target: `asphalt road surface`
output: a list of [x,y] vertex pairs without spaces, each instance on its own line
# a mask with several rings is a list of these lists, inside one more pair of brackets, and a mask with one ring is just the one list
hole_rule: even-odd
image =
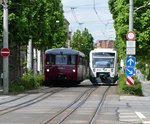
[[77,86],[60,86],[42,87],[39,89],[30,91],[16,95],[0,95],[0,124],[61,124],[59,123],[66,124],[124,124],[150,124],[150,97],[148,96],[141,97],[135,96],[119,95],[117,92],[117,86],[93,86],[89,80],[86,80]]

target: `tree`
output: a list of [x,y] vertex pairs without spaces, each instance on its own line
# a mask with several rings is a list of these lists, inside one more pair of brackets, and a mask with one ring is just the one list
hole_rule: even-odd
[[[136,34],[136,53],[137,63],[139,63],[139,65],[145,66],[145,64],[150,62],[150,48],[149,43],[150,35],[150,10],[146,7],[134,12],[134,31]],[[126,55],[126,33],[128,32],[129,18],[129,0],[109,0],[109,8],[111,13],[112,13],[114,21],[114,25],[117,35],[116,42],[116,46],[119,56],[119,60],[121,59],[125,59]],[[148,3],[148,1],[146,0],[134,0],[134,6],[137,7],[142,6]],[[144,53],[144,57],[143,55]]]
[[[26,0],[17,1],[15,0],[10,0],[9,3],[9,43],[13,43],[19,45],[27,45],[28,41],[28,40],[32,35],[33,44],[35,48],[41,49],[45,49],[54,47],[61,46],[65,46],[65,44],[67,37],[67,27],[63,13],[62,5],[60,0],[53,0],[49,1],[45,0],[40,1]],[[59,25],[55,22],[59,20]],[[0,15],[2,15],[2,12],[0,12]]]
[[87,31],[89,30],[85,28],[84,31],[81,32],[80,30],[76,30],[76,33],[75,31],[71,41],[71,46],[72,48],[80,51],[84,53],[86,57],[87,62],[88,60],[90,51],[93,50],[94,46],[93,48],[93,39],[92,35]]

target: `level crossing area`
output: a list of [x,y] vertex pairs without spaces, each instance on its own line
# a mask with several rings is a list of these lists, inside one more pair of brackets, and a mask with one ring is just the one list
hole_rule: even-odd
[[93,86],[89,80],[84,80],[80,85],[74,86],[58,86],[40,87],[39,89],[33,90],[18,94],[14,95],[0,95],[0,123],[5,124],[61,124],[59,123],[68,124],[145,124],[150,123],[150,109],[149,104],[150,100],[150,96],[141,96],[143,97],[125,95],[121,95],[117,93],[117,86],[107,86],[109,85]]

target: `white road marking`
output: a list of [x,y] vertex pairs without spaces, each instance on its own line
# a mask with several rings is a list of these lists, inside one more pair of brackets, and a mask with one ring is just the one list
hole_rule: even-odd
[[135,112],[137,116],[141,119],[146,119],[146,117],[140,112]]
[[[142,120],[144,119],[145,120],[147,118],[140,112],[135,112],[138,117]],[[143,124],[150,124],[150,121],[146,121],[142,121]]]
[[135,122],[140,123],[141,121],[140,117],[139,119],[138,117],[134,112],[124,111],[125,110],[120,110],[119,115],[119,121],[126,122],[132,122],[130,123]]
[[11,96],[0,96],[0,100],[3,99],[10,97]]
[[137,118],[132,118],[130,119],[119,119],[119,121],[126,122],[139,122],[140,124],[141,120]]
[[150,121],[142,121],[143,124],[150,124]]

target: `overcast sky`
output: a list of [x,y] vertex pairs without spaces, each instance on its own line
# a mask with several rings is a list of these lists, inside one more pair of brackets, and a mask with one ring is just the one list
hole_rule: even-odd
[[69,27],[70,31],[75,32],[76,30],[77,29],[82,30],[85,28],[87,28],[94,38],[94,42],[98,40],[105,40],[109,39],[110,40],[114,40],[115,38],[115,29],[114,31],[112,16],[109,11],[108,6],[108,0],[61,0],[63,5],[64,13],[67,20],[69,21],[70,25]]

